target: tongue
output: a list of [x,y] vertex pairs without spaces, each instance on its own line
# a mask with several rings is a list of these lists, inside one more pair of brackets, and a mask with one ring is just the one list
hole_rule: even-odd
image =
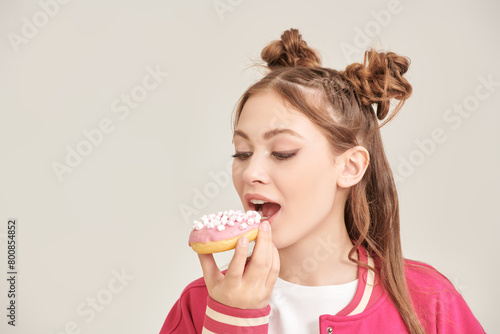
[[279,211],[281,206],[279,204],[273,203],[264,203],[262,206],[262,213],[264,217],[269,217],[276,213],[278,211]]

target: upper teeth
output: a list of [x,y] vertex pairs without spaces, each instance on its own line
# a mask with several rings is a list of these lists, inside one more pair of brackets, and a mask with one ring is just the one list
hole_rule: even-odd
[[254,199],[251,199],[250,202],[254,204],[263,204],[268,202],[266,201]]

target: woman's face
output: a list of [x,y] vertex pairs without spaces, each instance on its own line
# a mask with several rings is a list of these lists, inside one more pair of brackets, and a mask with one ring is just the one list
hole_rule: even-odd
[[232,174],[234,186],[246,210],[256,210],[260,208],[255,199],[263,200],[277,204],[262,204],[262,216],[271,216],[268,220],[272,227],[273,241],[278,249],[290,246],[300,239],[312,239],[324,232],[333,216],[333,210],[337,188],[337,171],[334,167],[334,157],[327,140],[317,127],[305,116],[299,112],[284,106],[278,96],[273,92],[270,91],[254,95],[245,104],[235,131],[234,139],[235,155]]

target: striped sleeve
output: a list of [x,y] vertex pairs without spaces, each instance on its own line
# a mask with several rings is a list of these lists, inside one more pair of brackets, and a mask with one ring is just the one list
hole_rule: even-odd
[[245,334],[268,334],[268,329],[269,315],[271,309],[269,305],[265,308],[257,309],[240,309],[231,307],[217,302],[209,296],[207,298],[207,305],[203,328],[202,334],[238,333]]

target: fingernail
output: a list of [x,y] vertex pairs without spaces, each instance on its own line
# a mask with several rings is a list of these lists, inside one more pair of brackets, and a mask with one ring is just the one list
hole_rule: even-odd
[[267,221],[263,221],[265,222],[262,222],[259,226],[262,231],[268,231],[269,229],[269,223]]
[[247,237],[245,236],[241,237],[240,237],[238,241],[241,246],[247,246],[249,242]]

